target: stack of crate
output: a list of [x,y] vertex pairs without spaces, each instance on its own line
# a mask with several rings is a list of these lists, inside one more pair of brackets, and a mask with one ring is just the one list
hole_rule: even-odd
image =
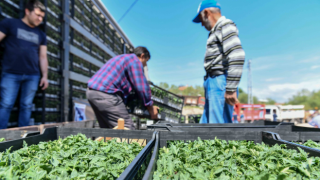
[[43,29],[47,36],[47,54],[49,66],[48,69],[48,75],[49,87],[44,91],[39,89],[34,101],[35,107],[35,112],[31,115],[34,120],[35,124],[46,123],[53,123],[61,120],[61,105],[62,101],[61,96],[61,89],[62,67],[62,44],[63,40],[62,35],[62,24],[63,24],[61,19],[62,15],[62,0],[41,0],[46,5],[47,9],[46,17],[43,25]]
[[[39,89],[34,100],[31,121],[35,125],[39,124],[59,122],[72,119],[73,100],[78,99],[86,99],[87,82],[109,59],[117,55],[125,53],[133,53],[133,46],[102,4],[100,0],[40,0],[47,8],[47,12],[44,21],[40,27],[47,35],[47,39],[49,70],[48,76],[49,82],[49,87],[44,91]],[[166,91],[156,86],[151,85],[152,89],[153,99],[156,105],[160,107],[160,113],[159,118],[168,121],[178,123],[182,117],[181,114],[183,103],[183,99],[176,95]],[[0,4],[2,15],[0,19],[7,18],[22,18],[24,15],[24,6],[25,0],[1,0]],[[137,100],[129,101],[128,110],[133,114],[141,116],[145,115],[145,110]],[[18,117],[18,103],[16,103],[12,113],[9,126],[16,126]],[[3,52],[3,48],[0,48],[0,56]]]
[[[20,5],[19,0],[1,0],[0,3],[0,7],[1,11],[0,20],[2,20],[6,18],[19,18],[20,16]],[[11,118],[9,124],[10,126],[11,124],[16,125],[17,123],[13,121],[18,118],[18,114],[16,113],[12,113]],[[2,59],[4,50],[3,43],[2,46],[0,47],[0,51],[1,65],[2,63]],[[13,109],[13,111],[17,111],[18,110],[16,106]]]
[[[120,54],[133,52],[133,46],[129,41],[100,1],[94,0],[72,0],[68,1],[60,0],[40,0],[47,8],[46,18],[40,27],[47,35],[47,39],[49,70],[48,74],[49,86],[45,91],[39,89],[34,100],[31,120],[32,124],[40,124],[57,122],[68,120],[72,120],[71,114],[73,107],[73,99],[86,99],[86,94],[87,82],[91,76],[95,74],[110,58]],[[25,0],[1,0],[0,5],[1,11],[0,20],[7,18],[22,18],[24,15],[24,6]],[[17,124],[19,106],[17,102],[11,115],[9,126],[16,126]],[[0,47],[0,56],[2,59],[3,47]]]
[[[161,120],[173,123],[179,123],[185,119],[185,118],[186,117],[182,116],[182,111],[184,103],[184,98],[159,87],[150,82],[150,86],[152,95],[152,99],[154,103],[154,105],[159,107],[159,112],[158,119]],[[150,118],[149,112],[147,110],[144,106],[141,100],[134,91],[132,91],[128,99],[127,106],[127,108],[129,112],[138,116],[142,119],[140,120],[145,120],[145,118]]]
[[[61,32],[62,24],[60,19],[62,12],[61,2],[57,0],[49,0],[46,2],[42,0],[43,3],[48,5],[47,6],[48,11],[44,23],[39,26],[47,35],[47,39],[49,70],[48,74],[49,84],[49,88],[44,92],[39,89],[34,100],[33,104],[31,120],[31,125],[36,124],[40,124],[45,122],[55,122],[60,120],[61,89],[60,85],[61,73],[61,43],[62,39]],[[4,0],[0,2],[1,12],[0,20],[3,20],[5,18],[22,18],[24,15],[23,6],[25,1],[21,0]],[[19,105],[17,100],[12,112],[9,122],[8,126],[16,126],[17,124]],[[0,55],[2,58],[3,49],[2,47]]]

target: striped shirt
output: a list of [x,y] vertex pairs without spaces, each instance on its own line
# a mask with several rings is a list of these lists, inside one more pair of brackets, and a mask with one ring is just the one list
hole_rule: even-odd
[[111,59],[89,80],[88,85],[89,88],[107,93],[112,93],[121,92],[124,96],[126,99],[133,88],[142,100],[145,106],[149,106],[153,105],[153,101],[151,99],[151,90],[147,81],[144,75],[143,66],[141,62],[135,54],[126,54],[120,55],[115,57]]
[[245,59],[245,53],[241,45],[240,40],[238,36],[238,30],[234,22],[222,16],[219,19],[216,24],[212,29],[209,35],[207,42],[207,47],[204,62],[204,67],[207,73],[214,72],[219,74],[223,74],[227,71],[227,80],[226,91],[236,91],[240,80]]

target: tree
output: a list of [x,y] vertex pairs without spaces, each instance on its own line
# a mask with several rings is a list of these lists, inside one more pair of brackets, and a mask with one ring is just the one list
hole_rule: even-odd
[[248,102],[248,94],[244,92],[240,87],[239,89],[239,93],[238,98],[239,102],[243,104],[247,104]]
[[271,98],[267,98],[267,103],[265,104],[270,105],[275,105],[276,103],[276,101]]
[[159,87],[163,88],[164,89],[169,90],[169,84],[165,82],[161,82],[159,85]]
[[171,85],[171,87],[169,89],[170,92],[177,94],[182,95],[179,89],[177,88],[179,87],[175,85]]
[[201,86],[190,86],[183,90],[184,91],[179,90],[179,87],[176,85],[172,84],[169,89],[169,84],[164,82],[160,82],[158,86],[171,92],[179,95],[194,96],[199,96],[197,95],[204,96],[204,88]]
[[[239,88],[239,93],[238,98],[239,102],[243,104],[247,104],[248,102],[248,95],[243,89]],[[257,97],[255,96],[253,96],[253,102],[254,104],[258,104],[259,102]]]
[[320,107],[320,90],[311,92],[308,90],[304,89],[300,91],[297,94],[290,98],[288,102],[285,104],[298,105],[305,105],[305,109],[308,110],[315,109],[319,109]]

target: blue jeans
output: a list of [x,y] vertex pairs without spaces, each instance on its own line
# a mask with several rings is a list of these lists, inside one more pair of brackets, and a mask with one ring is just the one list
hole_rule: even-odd
[[11,111],[15,103],[20,87],[21,89],[20,106],[19,111],[19,115],[18,126],[20,127],[24,126],[28,126],[31,115],[32,107],[32,103],[35,95],[38,88],[40,77],[39,75],[22,75],[18,74],[2,73],[0,89],[0,117],[1,115],[0,122],[0,129],[6,129],[10,117]]
[[204,83],[205,93],[205,105],[203,114],[199,123],[232,123],[232,116],[234,107],[230,105],[225,102],[226,83],[226,79],[227,75],[223,75],[215,76],[207,78]]

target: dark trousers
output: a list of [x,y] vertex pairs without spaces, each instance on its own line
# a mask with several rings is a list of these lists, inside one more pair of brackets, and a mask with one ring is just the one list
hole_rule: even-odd
[[117,94],[110,94],[94,90],[88,89],[86,90],[87,98],[94,111],[98,121],[101,128],[113,128],[118,125],[117,124],[118,119],[121,118],[125,120],[125,127],[130,129],[133,130],[135,129],[133,122],[130,117],[125,105],[121,96]]

